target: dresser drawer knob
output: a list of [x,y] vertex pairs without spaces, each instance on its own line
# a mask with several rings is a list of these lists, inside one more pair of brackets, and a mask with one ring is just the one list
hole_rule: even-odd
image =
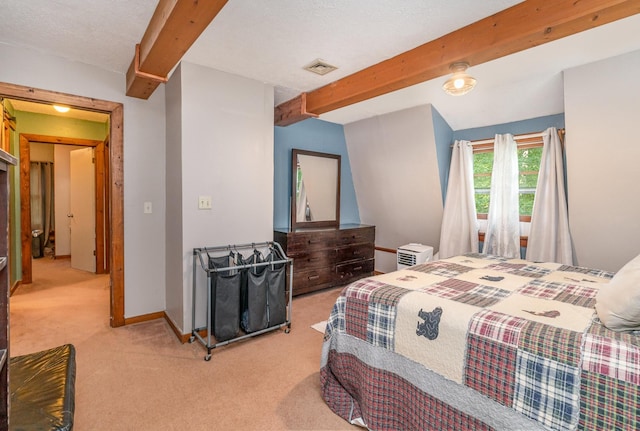
[[320,276],[318,275],[312,275],[314,276],[310,276],[309,275],[308,280],[316,280],[320,278]]
[[362,266],[358,266],[360,267],[356,267],[355,266],[354,271],[357,271],[362,270]]
[[318,257],[310,257],[312,258],[308,258],[308,262],[315,262],[320,260],[320,258]]

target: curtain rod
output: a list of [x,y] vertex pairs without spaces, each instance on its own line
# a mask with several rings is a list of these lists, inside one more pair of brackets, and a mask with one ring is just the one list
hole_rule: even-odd
[[[542,137],[542,136],[544,132],[537,132],[533,133],[517,135],[514,135],[514,140],[532,138],[538,137]],[[470,141],[470,142],[472,146],[485,144],[492,143],[495,141],[495,136],[494,138],[472,141]]]
[[[541,137],[546,130],[544,131],[536,132],[525,134],[518,135],[514,135],[514,140]],[[495,137],[493,138],[485,139],[481,140],[469,141],[472,146],[494,143]],[[556,130],[558,134],[559,135],[563,144],[565,129],[561,128]],[[450,147],[453,148],[453,144],[451,144]]]
[[[541,137],[547,130],[531,133],[526,134],[514,135],[514,140]],[[480,140],[470,141],[472,146],[486,144],[495,142],[495,137],[493,138],[486,139]],[[564,134],[564,128],[558,129],[558,134]]]

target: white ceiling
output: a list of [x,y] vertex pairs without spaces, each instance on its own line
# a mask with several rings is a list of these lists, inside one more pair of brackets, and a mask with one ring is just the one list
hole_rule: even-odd
[[[258,80],[276,86],[276,105],[304,91],[309,91],[417,46],[518,3],[514,0],[478,1],[474,0],[286,0],[230,0],[217,17],[186,54],[183,60]],[[640,14],[629,18],[520,53],[470,68],[468,72],[478,79],[478,86],[470,93],[462,97],[446,96],[439,87],[445,78],[437,79],[325,114],[320,118],[343,124],[372,116],[431,102],[455,130],[513,121],[563,112],[561,70],[639,49]],[[0,43],[29,47],[125,74],[133,57],[135,44],[139,43],[157,4],[157,0],[32,0],[26,1],[0,0],[3,19],[0,28]],[[301,69],[317,58],[339,67],[336,71],[322,77]]]

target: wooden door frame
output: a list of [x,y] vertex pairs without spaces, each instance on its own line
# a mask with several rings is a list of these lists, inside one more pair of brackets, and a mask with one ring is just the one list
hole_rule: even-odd
[[[110,327],[117,327],[125,325],[124,310],[124,197],[123,180],[124,176],[123,167],[123,105],[119,103],[18,85],[0,82],[0,96],[12,99],[24,100],[39,103],[57,103],[80,109],[105,113],[110,116],[109,146],[109,167],[106,209],[110,215],[110,227],[108,247],[108,266],[110,274]],[[30,231],[26,234],[31,235]]]
[[104,163],[104,141],[22,133],[19,136],[20,148],[19,152],[20,166],[20,194],[22,269],[22,284],[28,284],[32,282],[32,253],[30,191],[30,147],[32,143],[71,145],[95,148],[94,176],[95,180],[95,248],[96,274],[106,273],[104,262],[105,258],[104,215],[105,202]]

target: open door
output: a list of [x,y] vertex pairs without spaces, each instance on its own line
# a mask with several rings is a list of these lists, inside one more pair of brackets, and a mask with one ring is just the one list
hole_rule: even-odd
[[95,206],[95,182],[94,149],[90,147],[76,150],[70,152],[70,212],[67,216],[71,218],[70,228],[71,264],[72,268],[96,273],[96,246],[95,223],[96,219]]

